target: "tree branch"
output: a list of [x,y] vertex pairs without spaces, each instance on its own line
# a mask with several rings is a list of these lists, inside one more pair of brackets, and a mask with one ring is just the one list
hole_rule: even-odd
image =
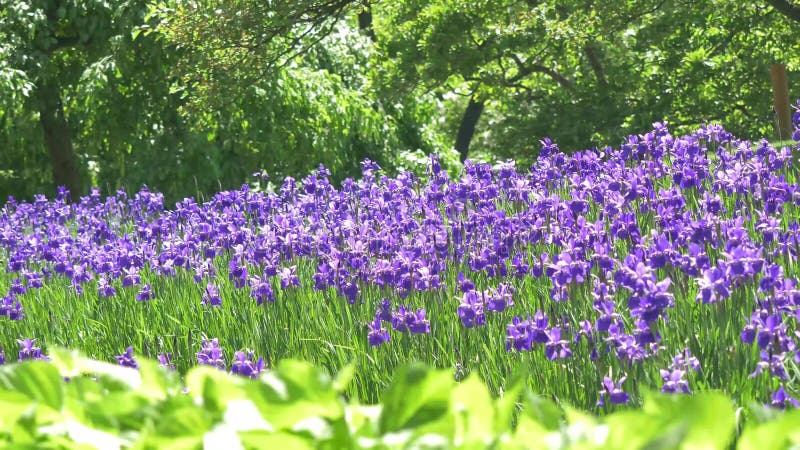
[[796,22],[800,22],[800,6],[797,5],[787,0],[766,0],[766,2],[772,6],[776,10],[788,18]]
[[527,64],[523,61],[517,55],[512,53],[511,57],[518,67],[518,71],[516,75],[505,82],[509,85],[513,85],[522,79],[533,73],[541,73],[547,75],[555,81],[565,89],[572,89],[572,82],[556,71],[543,65],[537,63]]

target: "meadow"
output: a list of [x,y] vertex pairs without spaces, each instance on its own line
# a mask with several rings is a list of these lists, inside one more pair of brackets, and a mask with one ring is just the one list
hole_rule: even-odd
[[[6,269],[0,274],[0,344],[6,361],[46,358],[50,347],[75,347],[90,357],[135,367],[137,357],[156,358],[182,375],[198,363],[253,377],[289,358],[308,361],[334,374],[346,366],[355,371],[345,395],[368,402],[381,401],[396,369],[416,360],[449,371],[457,382],[475,373],[495,396],[507,389],[513,374],[523,374],[527,388],[557,402],[603,413],[638,404],[649,389],[678,394],[720,389],[738,404],[758,402],[785,408],[798,394],[798,251],[800,247],[800,195],[796,157],[798,146],[739,140],[718,125],[707,125],[688,135],[674,137],[664,125],[655,123],[652,132],[630,137],[620,146],[565,154],[550,140],[543,141],[539,160],[528,169],[509,162],[493,166],[467,162],[461,174],[447,174],[432,156],[425,177],[403,172],[390,178],[374,162],[364,161],[362,176],[333,187],[323,166],[303,180],[283,179],[273,193],[249,187],[219,193],[202,203],[190,198],[166,208],[161,194],[144,189],[130,196],[121,191],[105,198],[98,190],[74,200],[63,189],[54,200],[41,195],[32,202],[7,201],[0,215],[0,257]],[[253,174],[264,183],[267,173]]]

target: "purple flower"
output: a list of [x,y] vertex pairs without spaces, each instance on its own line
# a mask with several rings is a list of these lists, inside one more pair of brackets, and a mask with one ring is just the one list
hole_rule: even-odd
[[128,346],[125,352],[121,355],[115,356],[120,366],[128,367],[138,369],[138,364],[135,360],[133,356],[133,351],[134,351],[132,346]]
[[381,301],[378,311],[376,313],[376,318],[383,322],[392,322],[392,309],[391,304],[389,299],[384,297]]
[[553,327],[547,332],[548,340],[546,344],[545,353],[546,356],[549,360],[564,359],[571,356],[572,352],[568,347],[568,341],[561,338],[561,327]]
[[486,309],[495,312],[502,312],[508,307],[513,306],[514,304],[512,294],[513,296],[514,288],[508,283],[504,282],[499,284],[497,289],[490,289],[484,292],[486,299]]
[[393,315],[392,322],[392,326],[396,331],[403,332],[409,331],[413,334],[426,334],[430,333],[430,324],[428,320],[426,320],[426,311],[423,309],[418,309],[415,313],[403,305],[400,305],[397,312]]
[[530,320],[523,320],[519,317],[514,317],[511,324],[507,325],[506,344],[507,351],[510,351],[512,347],[518,351],[531,351],[533,340],[533,335],[531,331],[532,327]]
[[136,298],[137,301],[148,301],[154,299],[155,297],[154,293],[151,290],[151,286],[148,284],[144,284],[141,288],[139,292],[137,293]]
[[2,350],[2,347],[0,347],[0,365],[4,365],[6,361],[5,358],[5,356]]
[[166,354],[161,354],[157,355],[158,360],[160,364],[160,366],[164,367],[170,370],[175,370],[175,367],[173,362],[172,361],[172,354],[170,353],[164,353]]
[[668,393],[676,393],[678,392],[687,394],[691,392],[688,383],[684,378],[686,372],[680,369],[666,370],[660,370],[660,374],[664,383],[661,389],[661,392]]
[[381,345],[386,342],[390,341],[390,336],[388,330],[382,327],[382,323],[380,317],[376,315],[374,321],[367,324],[368,332],[368,339],[370,346],[374,346],[373,347]]
[[211,366],[222,370],[226,370],[226,364],[222,352],[222,350],[219,346],[218,339],[216,338],[209,341],[203,338],[201,350],[197,354],[197,358],[198,364]]
[[250,351],[246,353],[242,351],[236,351],[234,357],[231,363],[231,373],[251,378],[256,378],[258,374],[265,370],[264,365],[264,360],[260,356],[256,362],[254,352]]
[[290,286],[300,286],[300,281],[296,274],[296,266],[293,266],[280,269],[278,273],[280,279],[281,289],[285,289]]
[[7,316],[10,320],[14,321],[18,321],[24,319],[24,310],[20,302],[16,298],[13,294],[10,294],[0,299],[0,317]]
[[457,309],[457,313],[463,324],[466,328],[472,328],[476,326],[481,326],[485,324],[485,315],[483,302],[477,293],[473,290],[463,293],[460,304]]
[[101,276],[98,280],[98,295],[102,297],[110,297],[116,294],[115,288],[109,283],[105,276]]
[[601,407],[605,405],[606,395],[610,400],[612,404],[627,404],[630,399],[628,394],[622,390],[622,385],[627,377],[623,376],[616,384],[611,377],[604,377],[602,384],[603,389],[599,391],[600,399],[597,405]]
[[19,351],[18,356],[19,361],[28,360],[40,360],[47,361],[50,359],[45,355],[43,355],[40,348],[35,346],[37,339],[33,339],[25,338],[27,339],[17,341],[21,348]]
[[775,408],[783,410],[790,405],[795,408],[800,408],[800,402],[795,398],[786,393],[782,385],[771,395],[771,401],[769,406]]
[[222,306],[222,299],[218,289],[212,282],[208,282],[202,294],[201,301],[201,305],[208,306]]
[[127,287],[141,284],[141,280],[139,274],[139,270],[135,267],[129,267],[124,269],[123,270],[123,275],[122,286]]

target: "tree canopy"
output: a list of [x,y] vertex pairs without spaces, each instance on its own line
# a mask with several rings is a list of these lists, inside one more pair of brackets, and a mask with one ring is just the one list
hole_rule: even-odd
[[338,181],[358,173],[361,160],[374,160],[387,170],[422,170],[427,153],[438,153],[445,166],[457,171],[461,159],[533,161],[539,152],[539,141],[549,136],[567,151],[612,144],[661,120],[676,129],[723,121],[735,134],[756,138],[774,133],[768,68],[775,62],[787,65],[794,96],[800,76],[800,4],[790,0],[735,1],[731,0],[573,0],[554,2],[530,0],[407,0],[394,2],[361,0],[128,0],[111,3],[101,0],[0,0],[0,147],[0,196],[28,197],[63,185],[79,196],[92,184],[107,190],[135,189],[144,184],[164,192],[170,201],[241,185],[256,170],[264,169],[275,178],[304,175],[323,163]]

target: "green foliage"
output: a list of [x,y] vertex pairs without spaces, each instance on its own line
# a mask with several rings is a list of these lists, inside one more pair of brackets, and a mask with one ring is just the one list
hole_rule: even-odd
[[[61,448],[195,448],[224,445],[233,448],[262,448],[282,445],[286,448],[466,448],[631,449],[709,449],[742,448],[783,448],[800,443],[798,411],[779,413],[755,406],[753,411],[769,418],[759,423],[747,424],[738,435],[730,400],[712,391],[696,395],[648,394],[642,409],[622,410],[600,419],[567,407],[563,410],[550,401],[510,386],[503,397],[493,398],[475,375],[457,383],[449,373],[415,365],[398,370],[381,404],[367,406],[340,396],[327,373],[304,362],[287,360],[255,381],[239,377],[208,367],[196,367],[187,374],[185,383],[152,361],[141,360],[139,371],[87,359],[70,350],[53,350],[53,362],[28,362],[0,367],[0,442],[16,447]],[[520,392],[527,400],[518,404]]]

